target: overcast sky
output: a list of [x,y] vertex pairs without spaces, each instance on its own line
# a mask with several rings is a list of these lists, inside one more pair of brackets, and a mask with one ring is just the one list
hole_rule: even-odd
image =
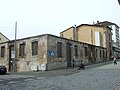
[[95,23],[97,20],[102,21],[109,21],[115,23],[119,26],[120,26],[120,7],[117,0],[0,0],[0,32],[2,33],[10,39],[14,39],[14,34],[15,22],[16,20],[18,24],[17,31],[17,38],[21,38],[38,35],[45,34],[47,33],[59,36],[59,33],[64,30],[74,25],[74,24],[78,25],[83,24],[92,24],[94,20]]

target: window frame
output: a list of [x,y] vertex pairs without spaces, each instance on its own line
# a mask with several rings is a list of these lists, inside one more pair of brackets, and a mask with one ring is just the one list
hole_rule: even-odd
[[1,49],[1,57],[5,57],[5,46],[2,46]]
[[19,45],[19,56],[23,58],[24,56],[25,58],[25,43],[23,43]]
[[62,42],[57,42],[57,57],[60,58],[62,57]]
[[86,47],[84,47],[85,53],[85,57],[89,56],[88,55],[88,48]]
[[38,41],[33,41],[32,44],[32,56],[37,55],[38,55]]

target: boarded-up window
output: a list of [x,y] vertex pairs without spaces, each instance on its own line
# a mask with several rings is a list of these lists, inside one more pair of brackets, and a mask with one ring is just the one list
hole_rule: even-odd
[[25,55],[25,43],[21,44],[20,45],[19,52],[19,56],[24,57]]
[[32,55],[38,55],[38,41],[34,41],[36,42],[32,42]]
[[1,49],[1,57],[4,57],[5,55],[5,46],[2,46]]
[[57,42],[57,55],[58,57],[62,57],[62,42]]
[[85,49],[85,56],[86,58],[88,54],[87,47],[83,48]]
[[76,58],[78,55],[78,46],[76,44],[74,47],[75,53]]

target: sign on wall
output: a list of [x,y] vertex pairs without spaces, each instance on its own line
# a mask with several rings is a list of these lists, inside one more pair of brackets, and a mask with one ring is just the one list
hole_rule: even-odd
[[50,52],[50,56],[55,56],[55,54],[53,50],[51,51]]
[[15,51],[11,51],[11,58],[14,59],[15,57]]

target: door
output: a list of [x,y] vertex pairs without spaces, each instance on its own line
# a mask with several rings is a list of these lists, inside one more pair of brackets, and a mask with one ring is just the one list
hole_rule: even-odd
[[67,43],[66,48],[66,55],[67,63],[67,67],[71,67],[71,44],[69,43]]
[[14,45],[10,45],[12,46],[9,46],[9,72],[12,72],[14,67],[13,66],[13,65],[14,61],[13,63],[14,59],[12,57],[12,51],[14,51]]

